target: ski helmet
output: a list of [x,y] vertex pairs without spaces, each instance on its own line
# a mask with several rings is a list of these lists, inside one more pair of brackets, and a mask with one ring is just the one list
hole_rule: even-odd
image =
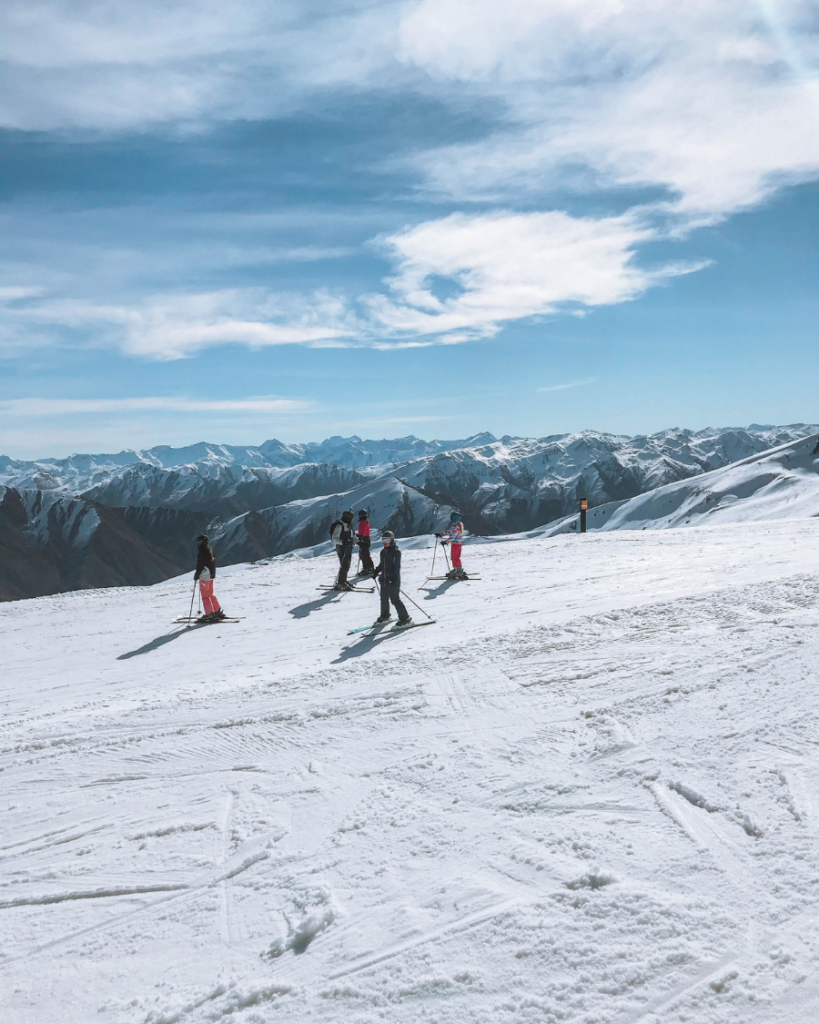
[[359,520],[364,519],[368,519],[368,511],[365,509],[360,509],[358,513]]
[[452,510],[450,517],[451,522],[459,521],[461,518],[461,512]]
[[395,538],[394,533],[388,530],[383,530],[381,536],[381,540],[386,543],[390,544],[394,543]]
[[197,538],[197,544],[203,544],[207,545],[209,542],[207,535],[199,535]]
[[341,519],[346,522],[351,522],[353,518],[353,513],[352,509],[348,509],[342,513]]

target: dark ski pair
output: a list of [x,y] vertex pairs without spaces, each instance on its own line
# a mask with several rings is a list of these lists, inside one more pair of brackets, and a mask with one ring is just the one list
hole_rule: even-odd
[[460,576],[445,575],[436,577],[432,576],[427,578],[427,582],[432,581],[466,582],[473,581],[480,581],[481,577],[464,575]]
[[327,592],[337,591],[342,593],[346,592],[375,593],[375,588],[362,587],[351,584],[340,584],[336,583],[331,585],[323,585],[316,588],[317,590]]
[[237,622],[245,617],[224,616],[219,618],[215,618],[207,616],[181,616],[171,620],[175,624],[198,625],[215,625],[228,622]]

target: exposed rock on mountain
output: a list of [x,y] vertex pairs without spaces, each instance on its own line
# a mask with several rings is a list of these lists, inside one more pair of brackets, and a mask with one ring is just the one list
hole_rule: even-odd
[[[20,491],[2,487],[0,499],[0,600],[10,600],[78,589],[155,583],[184,571],[191,565],[190,548],[196,535],[191,513],[174,513],[163,510],[126,510],[139,513],[130,524],[120,510],[79,499],[57,497],[40,491]],[[157,532],[157,524],[148,524],[146,513],[157,513],[161,519],[181,515],[188,522],[177,521],[175,531],[178,538],[184,531],[188,536],[188,554],[182,558],[178,541],[170,550],[152,541],[149,534]],[[136,527],[140,525],[147,531],[143,536]]]
[[[656,488],[627,500],[602,504],[588,511],[587,527],[590,531],[622,529],[660,529],[716,523],[755,521],[819,516],[819,435],[812,435],[684,481]],[[578,516],[574,515],[534,531],[537,535],[553,535],[578,530]]]
[[346,508],[367,507],[375,530],[390,529],[399,537],[430,533],[441,528],[452,506],[442,506],[422,493],[392,477],[383,477],[351,492],[292,502],[258,512],[250,512],[212,528],[211,536],[225,562],[254,560],[329,541],[328,526]]
[[121,506],[186,509],[209,512],[213,516],[227,517],[292,501],[352,489],[368,478],[356,470],[328,464],[307,463],[288,468],[253,468],[234,465],[229,466],[204,462],[171,469],[164,469],[142,464],[132,466],[81,492],[81,496],[97,502]]

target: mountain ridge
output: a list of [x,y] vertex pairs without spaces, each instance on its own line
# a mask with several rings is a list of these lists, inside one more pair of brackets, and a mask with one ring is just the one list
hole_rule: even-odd
[[[120,453],[101,466],[102,455],[75,455],[66,460],[22,462],[0,457],[0,582],[0,601],[86,587],[154,583],[189,569],[196,534],[207,531],[215,543],[220,565],[261,559],[325,543],[329,523],[346,507],[368,507],[374,530],[390,528],[399,538],[434,532],[457,507],[473,535],[500,536],[540,529],[563,529],[585,496],[592,509],[626,502],[655,489],[678,484],[812,435],[819,427],[793,423],[784,427],[669,429],[658,434],[627,437],[596,430],[528,438],[477,434],[462,441],[424,441],[413,436],[379,442],[338,436],[312,446],[294,446],[271,440],[256,448],[199,444],[181,450],[158,446],[139,462],[135,452]],[[283,460],[301,457],[307,448],[334,460],[271,466],[237,464],[235,455]],[[168,466],[162,464],[197,454],[197,462]],[[386,456],[410,456],[403,461],[377,462]]]

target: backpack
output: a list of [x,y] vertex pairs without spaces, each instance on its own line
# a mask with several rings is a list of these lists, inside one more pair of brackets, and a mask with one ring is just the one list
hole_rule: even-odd
[[343,520],[337,519],[331,523],[329,530],[329,534],[331,541],[337,543],[341,540],[339,535],[338,541],[334,535],[337,528],[343,529],[344,525]]

